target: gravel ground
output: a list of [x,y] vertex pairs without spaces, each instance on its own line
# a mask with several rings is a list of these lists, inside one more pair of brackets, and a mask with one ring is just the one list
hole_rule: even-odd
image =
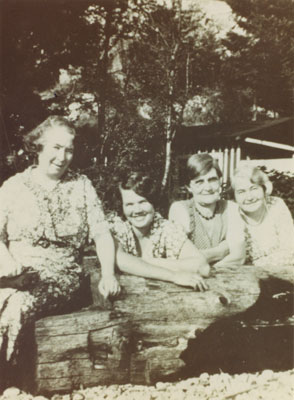
[[[193,378],[174,383],[165,383],[159,382],[154,386],[128,385],[121,385],[99,386],[91,388],[77,390],[70,394],[62,395],[55,394],[49,399],[54,400],[97,400],[103,399],[136,400],[181,400],[190,399],[229,400],[233,399],[238,400],[246,399],[255,400],[294,400],[294,369],[289,371],[279,372],[274,372],[270,370],[265,370],[259,373],[251,374],[244,373],[239,375],[231,375],[224,373],[212,375],[204,373],[198,378]],[[7,388],[0,398],[0,400],[47,400],[48,398],[41,396],[34,397],[15,388]]]

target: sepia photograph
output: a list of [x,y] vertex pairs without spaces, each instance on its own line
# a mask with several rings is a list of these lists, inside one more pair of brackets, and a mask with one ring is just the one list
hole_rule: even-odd
[[0,0],[0,400],[277,400],[294,400],[294,0]]

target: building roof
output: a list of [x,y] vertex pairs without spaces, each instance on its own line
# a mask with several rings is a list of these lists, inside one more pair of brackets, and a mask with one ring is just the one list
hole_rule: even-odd
[[[228,125],[224,124],[219,124],[200,126],[180,126],[177,130],[174,142],[174,148],[180,153],[185,154],[190,153],[196,150],[208,151],[212,149],[229,147],[244,143],[246,138],[251,138],[269,141],[286,145],[294,146],[294,117],[285,117],[276,119]],[[247,143],[245,144],[248,146],[257,146]]]

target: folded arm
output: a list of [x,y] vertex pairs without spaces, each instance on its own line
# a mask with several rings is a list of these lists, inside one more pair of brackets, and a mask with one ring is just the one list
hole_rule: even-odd
[[162,264],[160,259],[155,259],[145,260],[139,257],[134,256],[124,252],[119,245],[117,252],[116,262],[119,269],[123,272],[146,278],[155,279],[174,283],[181,286],[188,286],[201,291],[207,289],[207,286],[198,273],[176,270],[173,268],[169,268],[169,262],[178,261],[180,260],[168,260],[166,258]]
[[182,271],[196,273],[206,278],[209,274],[210,268],[204,255],[198,250],[196,248],[191,241],[187,239],[184,244],[182,248],[178,259],[149,258],[144,260],[149,262],[154,265],[169,269],[171,271]]
[[210,248],[201,250],[201,252],[204,256],[206,259],[208,263],[213,263],[221,260],[229,254],[229,246],[226,240],[221,241],[217,246]]

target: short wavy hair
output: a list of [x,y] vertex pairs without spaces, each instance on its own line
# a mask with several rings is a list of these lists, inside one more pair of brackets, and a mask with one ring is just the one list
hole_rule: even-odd
[[120,180],[119,185],[119,189],[128,190],[133,190],[137,194],[146,198],[155,208],[159,205],[160,192],[158,183],[150,176],[140,171],[131,171],[123,174]]
[[251,165],[247,163],[241,163],[239,167],[236,168],[232,177],[231,178],[231,186],[233,190],[235,190],[236,184],[236,179],[241,178],[247,178],[252,183],[258,185],[262,187],[266,195],[270,195],[272,193],[273,187],[273,186],[266,173],[262,171],[259,167]]
[[42,150],[43,146],[41,140],[46,130],[50,128],[59,127],[65,127],[71,135],[75,136],[76,132],[73,124],[64,117],[60,116],[55,116],[53,115],[48,117],[48,118],[27,134],[24,138],[24,143],[27,150],[31,153],[38,153]]
[[213,158],[210,154],[206,153],[199,153],[190,156],[187,161],[187,176],[188,182],[189,184],[191,180],[198,178],[200,176],[204,175],[214,168],[216,171],[219,178],[223,177],[222,176],[222,173],[217,160]]

